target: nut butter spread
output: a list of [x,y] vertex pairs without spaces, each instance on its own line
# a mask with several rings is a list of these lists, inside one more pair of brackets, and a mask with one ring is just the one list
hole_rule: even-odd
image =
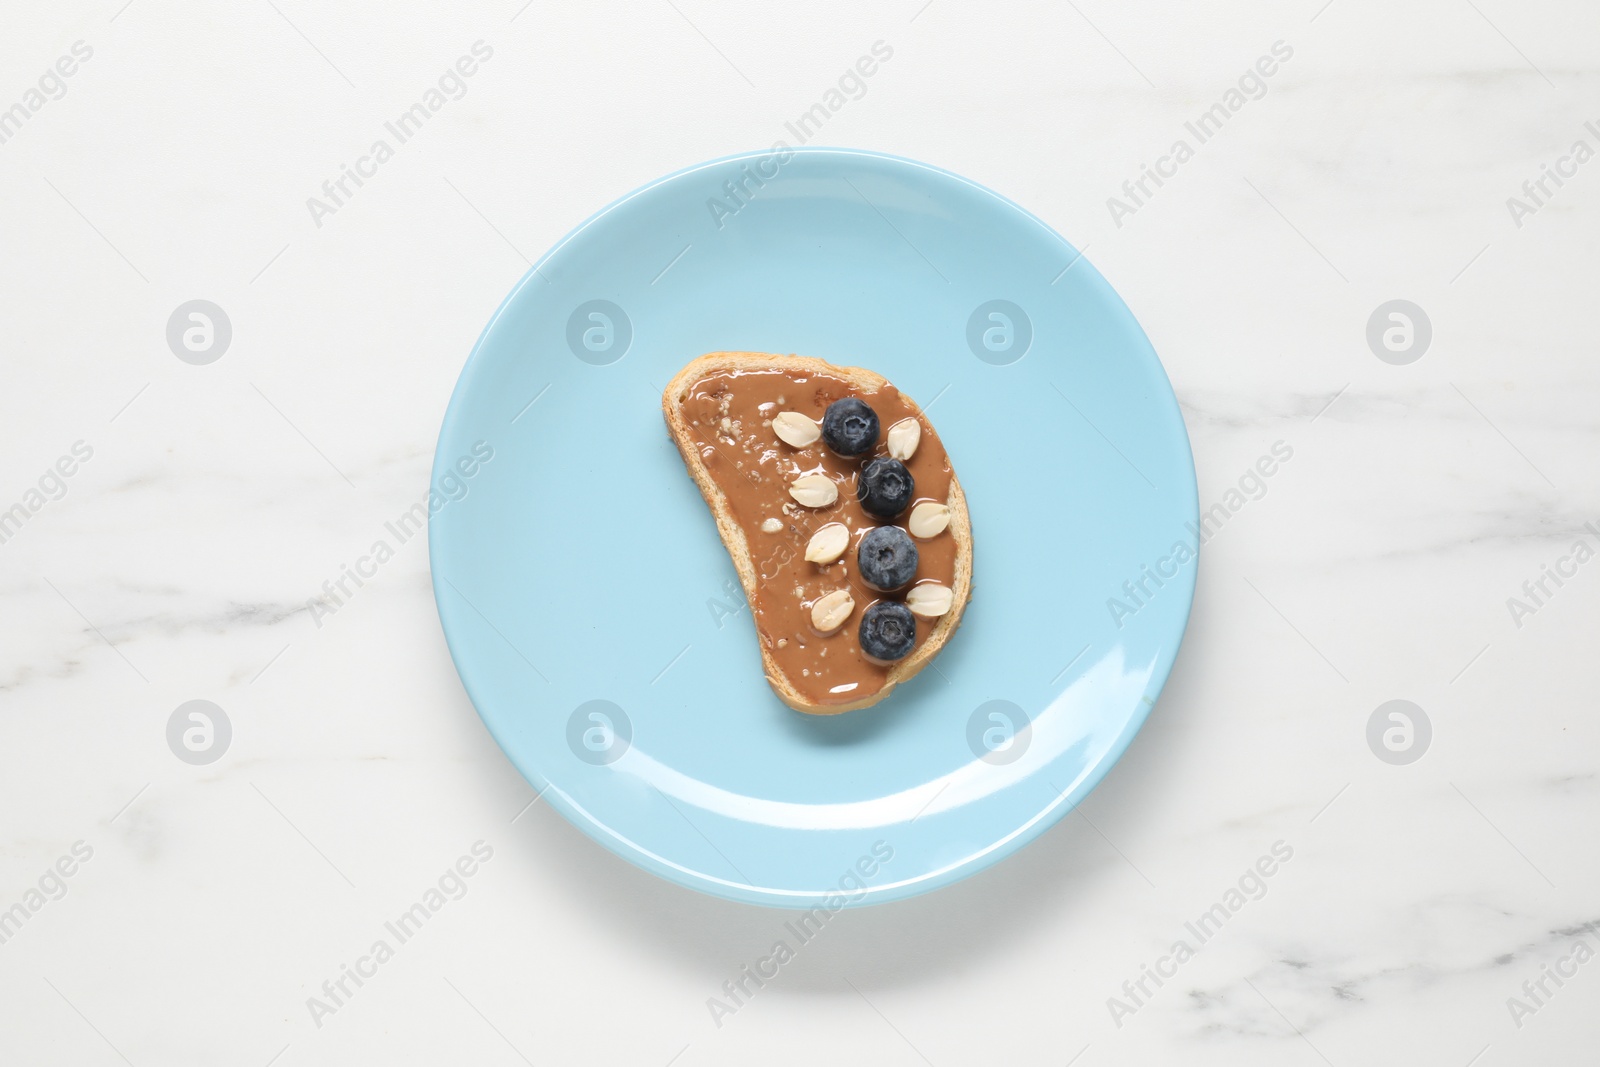
[[[759,639],[798,692],[817,705],[852,703],[881,690],[890,665],[869,658],[861,648],[857,627],[864,612],[881,600],[902,601],[920,585],[953,586],[958,548],[949,530],[916,542],[918,563],[912,584],[890,594],[866,586],[857,572],[857,549],[863,536],[877,525],[905,524],[918,504],[947,502],[952,475],[946,452],[932,426],[889,383],[874,392],[862,392],[843,379],[822,373],[740,370],[711,374],[694,384],[682,406],[696,449],[745,537],[759,578],[752,609]],[[820,438],[801,448],[786,443],[773,431],[772,420],[782,412],[797,412],[820,422],[830,402],[852,396],[861,399],[877,413],[881,428],[876,446],[858,457],[838,456]],[[865,462],[888,453],[888,431],[896,422],[914,416],[921,427],[920,439],[905,464],[916,484],[911,503],[896,519],[881,519],[867,513],[857,498],[857,477]],[[805,560],[807,544],[815,531],[830,523],[842,523],[849,531],[849,545],[837,561],[824,565]],[[813,625],[812,608],[822,597],[846,589],[855,607],[840,629],[822,637]],[[822,475],[837,485],[837,498],[823,507],[798,504],[789,487],[807,475]],[[916,647],[920,647],[938,620],[916,616]]]

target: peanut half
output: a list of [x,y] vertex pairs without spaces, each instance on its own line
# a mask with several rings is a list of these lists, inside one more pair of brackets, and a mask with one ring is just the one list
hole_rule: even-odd
[[848,546],[850,536],[848,528],[843,523],[829,523],[818,529],[808,541],[804,557],[808,561],[823,565],[828,565],[838,560],[844,553]]
[[925,583],[914,586],[906,595],[905,603],[912,613],[922,618],[931,619],[939,618],[949,612],[953,604],[953,592],[949,587],[933,583]]
[[945,531],[950,522],[950,510],[947,505],[930,501],[924,501],[914,506],[907,520],[907,529],[914,537],[925,540],[933,538]]
[[814,508],[826,507],[834,503],[838,497],[837,485],[824,474],[809,474],[796,479],[789,488],[790,495],[798,503],[804,506]]
[[771,423],[773,431],[784,443],[797,448],[803,448],[814,443],[820,438],[821,432],[820,423],[798,412],[786,411],[780,413],[773,418]]
[[887,451],[892,458],[905,462],[909,460],[915,452],[920,442],[921,426],[916,417],[908,417],[897,422],[890,426],[887,433]]
[[811,621],[814,628],[823,635],[831,634],[841,628],[853,611],[855,604],[848,590],[836,590],[818,599],[811,608]]

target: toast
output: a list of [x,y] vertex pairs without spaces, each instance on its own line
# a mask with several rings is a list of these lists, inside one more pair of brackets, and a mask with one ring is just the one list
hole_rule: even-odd
[[[664,388],[662,406],[669,433],[714,517],[719,534],[735,566],[754,620],[765,677],[784,704],[803,713],[830,715],[874,705],[929,664],[954,634],[970,597],[972,578],[972,529],[965,496],[940,439],[922,409],[881,376],[864,368],[837,366],[812,357],[745,352],[713,352],[690,361]],[[786,414],[779,426],[797,440],[824,432],[814,426],[796,438],[790,428],[820,421],[830,403],[855,397],[870,407],[880,426],[868,451],[853,457],[843,456],[815,437],[803,446],[780,437],[772,418]],[[867,582],[859,565],[860,540],[874,528],[891,525],[918,530],[912,583],[889,593]],[[890,425],[901,425],[896,465],[915,480],[915,502],[891,518],[869,514],[857,491],[863,463],[887,456]],[[915,620],[915,643],[897,659],[879,659],[862,648],[861,620],[875,608],[875,619],[890,615]],[[854,605],[836,630],[818,631],[811,610],[827,592]],[[834,539],[847,545],[833,562],[812,562],[818,529],[843,524],[849,536],[833,530]],[[796,480],[820,474],[834,484],[821,486],[822,503],[795,489]],[[917,423],[911,453],[906,451],[910,419]],[[913,513],[936,516],[934,522],[911,523]],[[880,606],[885,601],[908,605],[912,611]],[[894,536],[909,545],[912,539],[896,530]],[[874,634],[873,648],[885,647]]]

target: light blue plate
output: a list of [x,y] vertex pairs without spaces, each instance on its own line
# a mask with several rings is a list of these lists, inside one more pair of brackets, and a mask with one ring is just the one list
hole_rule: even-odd
[[[1040,834],[1093,788],[1133,739],[1166,679],[1185,629],[1195,581],[1196,480],[1180,410],[1154,351],[1124,303],[1086,260],[1038,219],[991,191],[926,164],[849,149],[735,156],[677,172],[624,197],[576,228],[521,280],[486,327],[464,369],[444,421],[435,462],[429,539],[436,600],[455,665],[485,725],[522,774],[570,821],[623,858],[681,885],[738,901],[796,907],[891,901],[930,891],[991,865]],[[781,704],[764,681],[752,621],[710,514],[668,437],[660,411],[661,388],[690,359],[712,350],[793,352],[876,369],[929,409],[967,494],[975,534],[974,592],[962,625],[932,666],[876,707],[831,718],[802,716]]]

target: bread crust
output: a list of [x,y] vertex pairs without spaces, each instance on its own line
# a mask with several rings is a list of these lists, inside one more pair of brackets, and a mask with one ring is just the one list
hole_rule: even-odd
[[[786,372],[828,374],[847,381],[862,393],[872,393],[890,383],[880,375],[864,368],[835,365],[814,357],[748,352],[712,352],[690,361],[663,389],[662,411],[670,434],[690,474],[713,513],[720,536],[734,564],[748,602],[755,604],[759,576],[743,530],[735,519],[726,496],[711,477],[696,448],[683,404],[693,386],[710,375],[734,371],[779,370]],[[780,699],[791,708],[807,714],[831,715],[868,707],[886,698],[899,684],[915,676],[939,653],[958,626],[970,597],[972,580],[972,540],[970,516],[953,460],[948,505],[951,517],[948,533],[955,539],[956,553],[951,609],[935,623],[926,639],[904,659],[890,667],[881,690],[852,703],[822,705],[807,700],[788,679],[758,634],[757,639],[767,680]],[[932,425],[919,405],[901,391],[901,397],[927,425]]]

